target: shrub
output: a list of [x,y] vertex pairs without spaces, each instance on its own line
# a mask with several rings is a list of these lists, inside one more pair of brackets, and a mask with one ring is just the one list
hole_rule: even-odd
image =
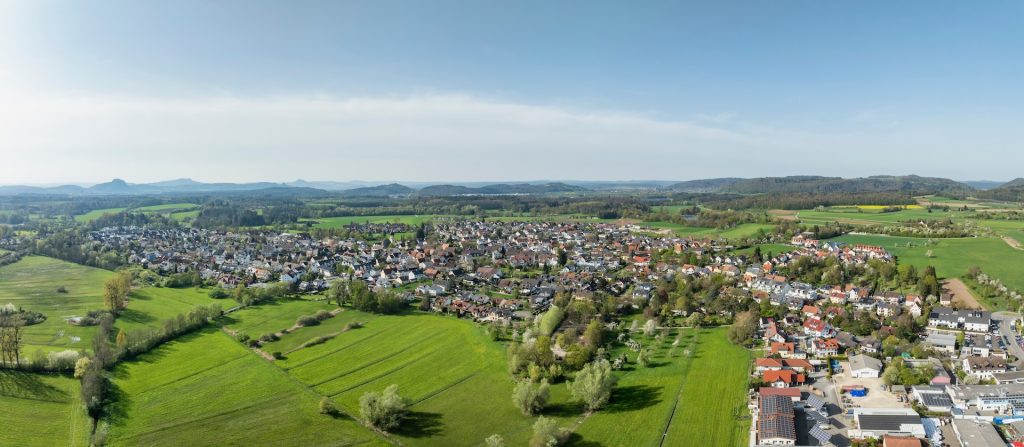
[[333,401],[329,398],[325,396],[321,400],[319,406],[319,413],[326,415],[336,415],[338,411]]
[[314,326],[320,324],[321,320],[317,319],[315,315],[306,315],[298,318],[295,325],[302,327]]
[[230,294],[224,289],[220,287],[215,287],[208,292],[209,297],[215,299],[224,299],[230,297]]

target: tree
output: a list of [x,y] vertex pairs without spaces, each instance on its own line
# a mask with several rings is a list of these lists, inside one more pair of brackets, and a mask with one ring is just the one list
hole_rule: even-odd
[[555,447],[561,443],[562,434],[555,420],[546,418],[542,416],[537,419],[533,426],[533,435],[530,440],[529,447]]
[[649,358],[650,354],[647,349],[641,349],[637,354],[636,363],[641,367],[647,367],[649,364]]
[[320,401],[319,407],[319,411],[321,414],[334,416],[333,415],[337,414],[337,409],[333,401],[329,397],[324,396]]
[[650,319],[645,322],[643,329],[644,335],[649,337],[654,335],[657,328],[657,324],[654,319]]
[[586,328],[583,335],[583,342],[589,349],[595,349],[601,345],[603,340],[603,329],[601,324],[595,319],[590,322]]
[[336,303],[340,307],[344,306],[349,294],[348,290],[349,282],[342,280],[338,280],[333,282],[332,282],[326,294],[328,300]]
[[549,396],[549,385],[547,380],[542,380],[540,384],[535,384],[529,379],[519,381],[513,391],[512,398],[514,404],[525,416],[530,416],[539,412],[546,406]]
[[574,398],[583,402],[588,411],[596,411],[608,403],[612,389],[616,382],[616,378],[612,372],[611,366],[608,360],[602,358],[588,364],[576,374],[575,380],[569,384],[569,388]]
[[364,421],[376,428],[387,431],[397,428],[408,414],[408,403],[398,393],[398,385],[389,385],[382,393],[368,392],[360,397],[360,412]]
[[124,272],[120,272],[115,276],[107,280],[104,284],[104,302],[107,309],[111,312],[115,314],[122,310],[125,306],[126,299],[131,290],[131,277],[130,273]]
[[507,445],[503,437],[499,434],[495,434],[485,439],[485,447],[506,447]]
[[119,330],[119,331],[116,337],[116,345],[120,350],[124,350],[126,348],[128,340],[127,335],[123,328]]
[[91,361],[88,357],[81,357],[76,361],[74,374],[74,378],[78,378],[81,379],[86,373],[89,368]]
[[751,340],[756,331],[758,321],[757,314],[753,311],[747,311],[738,315],[729,330],[728,335],[731,342],[735,344],[744,344]]

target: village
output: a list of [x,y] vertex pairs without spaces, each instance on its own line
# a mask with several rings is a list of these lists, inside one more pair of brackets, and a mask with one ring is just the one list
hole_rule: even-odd
[[[93,240],[105,249],[125,253],[129,263],[167,275],[195,272],[206,282],[227,289],[285,283],[301,294],[321,292],[336,278],[360,279],[372,287],[400,289],[408,302],[421,301],[428,310],[493,324],[509,324],[543,314],[559,294],[590,302],[601,296],[614,297],[621,305],[642,308],[665,281],[716,276],[726,281],[733,295],[749,298],[764,308],[776,309],[776,316],[759,318],[751,383],[751,445],[847,445],[874,440],[885,446],[933,444],[971,436],[971,446],[1000,437],[991,421],[1007,422],[1005,430],[1024,434],[1024,421],[1012,426],[1015,416],[1024,415],[1024,371],[1017,371],[1017,362],[1024,357],[1013,319],[1000,320],[984,310],[956,309],[949,293],[925,297],[847,284],[813,284],[791,280],[787,267],[797,259],[830,260],[846,268],[863,268],[871,262],[893,263],[893,256],[881,247],[818,241],[809,232],[792,237],[789,251],[763,256],[729,255],[731,248],[707,239],[668,237],[635,225],[575,222],[488,222],[463,220],[434,223],[426,240],[386,238],[378,241],[333,238],[313,239],[310,235],[261,231],[238,233],[188,228],[155,229],[112,227],[90,233]],[[839,327],[835,321],[866,318],[880,325],[871,335],[856,335]],[[896,318],[906,315],[925,324],[921,332],[900,337],[892,326]],[[409,228],[373,228],[362,230],[385,233]],[[903,344],[899,354],[891,343]]]

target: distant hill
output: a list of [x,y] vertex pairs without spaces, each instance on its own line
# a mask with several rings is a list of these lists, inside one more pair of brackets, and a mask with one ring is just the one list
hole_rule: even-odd
[[1024,178],[1017,178],[1001,185],[999,187],[977,192],[973,194],[976,198],[1014,202],[1024,202]]
[[[292,188],[278,183],[263,182],[257,183],[203,183],[188,179],[181,179],[144,184],[129,183],[121,179],[114,179],[109,182],[97,184],[87,188],[71,185],[52,187],[15,186],[0,186],[0,195],[20,195],[24,194],[53,195],[147,195],[185,193],[210,193],[255,191],[274,188]],[[310,188],[297,188],[309,192]]]
[[[744,194],[785,193],[852,193],[875,192],[894,192],[920,194],[933,193],[967,192],[974,190],[970,186],[950,179],[910,176],[876,176],[848,179],[837,177],[809,176],[770,177],[744,179],[713,179],[702,181],[682,182],[676,190],[685,191],[687,187],[693,192],[710,192]],[[716,182],[719,186],[715,187]]]
[[341,191],[341,195],[353,197],[379,197],[406,196],[415,193],[415,189],[397,183],[368,187],[354,188]]
[[469,195],[534,195],[589,191],[583,187],[556,182],[542,184],[496,184],[477,187],[472,187],[452,185],[434,185],[425,187],[416,192],[417,196],[446,196]]
[[979,190],[986,190],[996,188],[1000,186],[1004,185],[1004,182],[997,181],[981,180],[976,180],[974,181],[961,181],[965,184]]
[[712,179],[702,179],[679,182],[666,187],[671,191],[700,193],[713,192],[719,191],[723,188],[743,180],[742,178],[716,178]]

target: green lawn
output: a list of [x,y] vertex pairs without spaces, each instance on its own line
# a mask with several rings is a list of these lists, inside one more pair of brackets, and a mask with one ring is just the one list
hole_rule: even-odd
[[[96,331],[96,327],[79,327],[68,324],[65,319],[74,316],[83,316],[90,310],[103,309],[103,282],[113,274],[105,270],[83,266],[45,257],[29,256],[16,263],[0,267],[0,304],[12,303],[27,309],[41,312],[48,318],[43,323],[26,327],[24,340],[26,344],[25,354],[29,355],[36,350],[89,349],[93,335]],[[68,293],[60,293],[56,290],[63,285]]]
[[135,360],[121,364],[114,371],[114,381],[119,399],[110,410],[108,421],[111,425],[108,446],[210,446],[385,445],[384,439],[347,417],[330,417],[318,413],[319,396],[285,374],[272,364],[255,355],[220,331],[209,329],[171,342]]
[[90,222],[97,219],[102,216],[108,214],[116,214],[125,211],[126,208],[122,207],[120,208],[115,208],[99,209],[90,211],[84,214],[74,216],[74,219],[79,222]]
[[[895,237],[876,235],[844,235],[833,240],[851,243],[860,243],[881,246],[898,256],[900,264],[912,264],[921,269],[928,265],[933,265],[941,277],[958,277],[964,274],[969,267],[977,265],[985,272],[1002,280],[1008,286],[1024,291],[1024,276],[1019,273],[1024,270],[1024,250],[1017,250],[1010,247],[999,238],[991,237],[944,239],[932,239],[932,244],[928,245],[928,239]],[[930,258],[925,255],[930,249],[935,257]]]
[[80,398],[79,381],[69,377],[0,370],[0,413],[3,419],[3,427],[0,431],[0,445],[11,446],[84,446],[88,445],[91,422],[82,405]]

